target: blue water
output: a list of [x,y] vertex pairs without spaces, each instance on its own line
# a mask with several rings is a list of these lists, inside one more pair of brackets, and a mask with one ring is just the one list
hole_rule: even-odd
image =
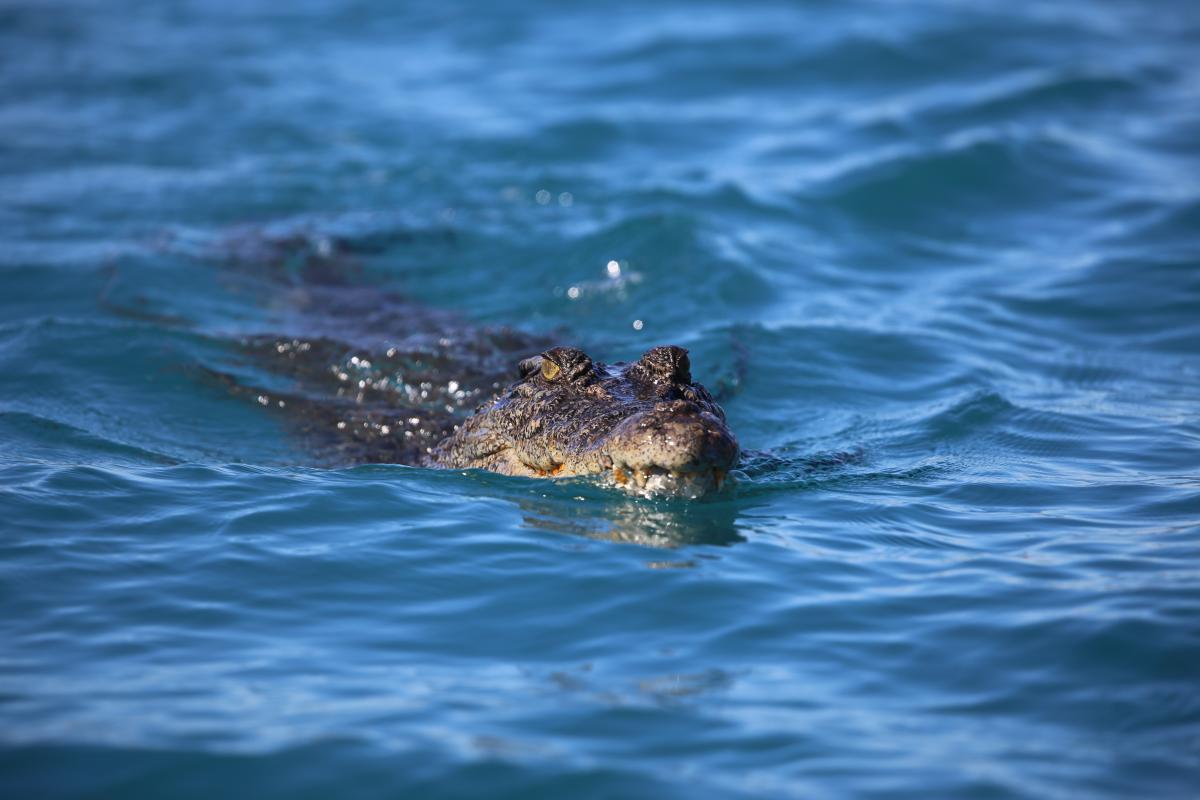
[[[1200,12],[1186,3],[629,3],[57,2],[29,0],[0,5],[0,790],[5,797],[1195,797],[1200,781]],[[735,490],[711,502],[656,505],[591,486],[384,465],[332,469],[276,415],[203,377],[235,358],[240,336],[306,322],[254,264],[227,255],[231,240],[294,233],[365,243],[354,280],[481,323],[552,333],[609,361],[667,342],[689,347],[697,379],[737,385],[724,408],[749,457]]]

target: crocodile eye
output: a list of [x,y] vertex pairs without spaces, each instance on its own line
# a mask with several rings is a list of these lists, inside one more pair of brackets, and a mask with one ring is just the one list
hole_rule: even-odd
[[638,365],[644,373],[656,382],[661,381],[669,381],[675,383],[690,384],[692,380],[690,370],[690,360],[686,349],[675,346],[661,346],[656,347],[645,353],[639,361]]
[[552,348],[542,354],[541,372],[545,380],[550,381],[558,380],[583,385],[591,381],[593,370],[593,361],[582,351],[577,348],[560,346]]

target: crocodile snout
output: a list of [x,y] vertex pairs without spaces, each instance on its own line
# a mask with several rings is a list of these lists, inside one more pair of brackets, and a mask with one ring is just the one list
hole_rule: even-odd
[[720,418],[688,401],[677,400],[663,403],[630,418],[616,427],[609,438],[607,451],[613,462],[613,476],[624,488],[643,494],[697,497],[719,489],[724,482],[726,473],[738,463],[739,444]]

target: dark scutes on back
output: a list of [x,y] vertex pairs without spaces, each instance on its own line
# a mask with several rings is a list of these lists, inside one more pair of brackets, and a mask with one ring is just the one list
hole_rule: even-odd
[[[209,372],[235,391],[283,413],[325,464],[400,463],[440,468],[476,468],[530,477],[596,476],[633,494],[696,497],[718,490],[739,457],[738,444],[726,425],[723,411],[704,387],[692,381],[687,350],[672,346],[655,347],[635,362],[604,365],[574,347],[548,347],[546,339],[503,327],[475,327],[453,314],[415,305],[396,294],[340,280],[355,262],[336,240],[312,245],[309,237],[257,237],[232,250],[231,261],[268,267],[275,332],[244,337],[241,350],[250,359]],[[516,364],[519,380],[507,387]]]
[[[452,432],[470,410],[499,391],[512,376],[512,364],[545,341],[507,328],[471,327],[452,315],[432,312],[384,291],[356,289],[324,288],[307,292],[302,302],[320,307],[310,314],[301,310],[287,332],[247,336],[240,341],[243,360],[210,372],[238,394],[248,395],[262,405],[279,410],[320,462],[329,466],[365,463],[426,464],[431,449]],[[397,330],[397,335],[385,336],[378,328]],[[359,305],[374,306],[356,315]]]

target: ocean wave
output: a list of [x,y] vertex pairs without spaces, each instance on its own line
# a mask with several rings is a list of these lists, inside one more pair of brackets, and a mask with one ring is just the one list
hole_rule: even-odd
[[1099,162],[1061,138],[1012,130],[983,129],[953,136],[932,147],[898,146],[847,161],[828,170],[830,174],[806,192],[805,197],[862,222],[917,232],[933,225],[944,236],[983,233],[983,227],[1006,217],[1022,217],[1032,208],[1068,207],[1090,199],[1090,187],[1118,179],[1111,166]]
[[[267,796],[796,796],[1191,797],[1196,791],[1198,641],[1197,251],[1195,10],[1178,3],[984,6],[956,1],[740,4],[507,2],[498,7],[236,0],[122,10],[89,0],[22,1],[0,12],[0,133],[0,524],[1,782],[11,795],[214,795],[251,787]],[[355,348],[409,335],[432,320],[477,348],[481,326],[516,326],[616,361],[669,342],[690,348],[694,376],[717,392],[744,456],[726,491],[694,503],[629,499],[595,483],[375,464],[342,470],[262,405],[232,396],[216,372],[274,390],[296,390],[288,375],[271,384],[242,348],[317,340],[308,378],[388,377]]]

